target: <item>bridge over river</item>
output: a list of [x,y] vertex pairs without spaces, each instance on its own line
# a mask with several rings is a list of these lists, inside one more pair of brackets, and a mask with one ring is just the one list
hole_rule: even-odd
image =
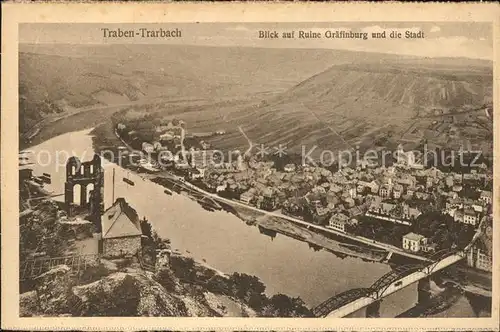
[[355,288],[335,295],[313,308],[313,313],[318,317],[380,317],[380,307],[382,300],[392,294],[397,292],[410,285],[418,282],[417,295],[417,299],[418,303],[429,299],[430,276],[435,273],[460,261],[466,257],[467,253],[481,233],[482,225],[480,225],[468,246],[461,250],[440,250],[430,257],[431,263],[416,264],[399,266],[381,277],[368,288]]

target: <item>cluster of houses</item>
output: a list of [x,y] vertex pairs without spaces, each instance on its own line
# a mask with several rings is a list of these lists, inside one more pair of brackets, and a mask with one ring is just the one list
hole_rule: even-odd
[[[421,207],[433,205],[438,201],[445,201],[445,206],[439,207],[442,213],[450,214],[456,222],[476,226],[487,213],[492,203],[492,192],[484,189],[487,183],[492,182],[492,176],[485,163],[465,174],[445,173],[435,167],[425,168],[413,153],[404,151],[399,147],[396,156],[396,162],[390,167],[379,166],[363,160],[358,161],[354,167],[344,167],[335,172],[318,166],[288,164],[280,171],[276,169],[272,161],[259,161],[252,156],[248,162],[244,162],[241,156],[228,162],[220,162],[221,156],[216,157],[217,151],[209,150],[210,146],[206,145],[201,149],[189,149],[190,163],[180,160],[174,164],[176,168],[187,168],[190,179],[201,181],[210,191],[227,193],[247,204],[266,210],[274,210],[281,209],[283,213],[303,219],[306,210],[311,222],[317,223],[339,232],[348,232],[349,226],[354,226],[358,224],[357,216],[364,215],[386,222],[410,226],[422,214]],[[403,237],[401,246],[412,253],[433,251],[436,246],[421,234],[409,233]],[[157,126],[156,130],[162,139],[171,142],[181,139],[184,123],[168,123]],[[143,143],[143,151],[157,151],[163,148],[161,142]]]
[[[222,162],[224,158],[219,151],[211,149],[211,144],[202,139],[204,137],[219,135],[224,135],[225,131],[221,130],[211,133],[187,134],[186,125],[184,120],[174,120],[162,122],[154,127],[154,140],[146,141],[142,141],[138,131],[136,130],[130,130],[124,123],[118,123],[116,127],[119,136],[127,141],[134,147],[139,149],[145,154],[149,156],[158,156],[157,161],[152,158],[146,158],[140,153],[136,156],[138,160],[142,158],[147,167],[142,167],[149,171],[160,171],[159,164],[169,166],[190,176],[192,180],[204,178],[205,170],[212,167],[227,171],[236,169],[233,162]],[[241,165],[241,159],[236,159]]]
[[458,222],[475,226],[478,224],[479,219],[481,215],[487,213],[486,208],[492,204],[492,192],[487,190],[481,190],[478,200],[467,198],[458,197],[448,198],[446,202],[446,213],[453,217],[456,222]]
[[[340,232],[346,232],[349,226],[357,224],[356,216],[365,215],[382,221],[410,226],[422,213],[422,207],[435,204],[438,199],[446,202],[441,212],[450,214],[457,222],[477,226],[481,217],[485,215],[492,201],[491,191],[481,189],[492,179],[487,167],[483,165],[467,174],[444,173],[437,168],[425,168],[416,161],[413,153],[398,153],[398,160],[393,166],[387,167],[374,166],[361,161],[354,167],[345,167],[336,172],[317,166],[286,165],[282,171],[275,170],[273,162],[256,161],[252,158],[244,170],[228,173],[208,173],[204,180],[219,191],[230,190],[236,193],[240,200],[244,203],[268,210],[282,209],[283,213],[299,218],[303,218],[302,213],[306,207],[311,214],[313,221]],[[413,252],[432,251],[434,247],[420,234],[409,234],[402,241],[402,247]],[[466,198],[465,191],[473,192],[478,198]]]

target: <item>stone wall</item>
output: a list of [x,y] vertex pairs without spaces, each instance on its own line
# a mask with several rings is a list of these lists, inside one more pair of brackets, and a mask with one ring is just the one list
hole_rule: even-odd
[[134,255],[140,250],[141,246],[141,236],[132,236],[134,237],[108,238],[103,239],[103,253],[104,257],[117,257],[129,255]]
[[170,268],[170,262],[171,250],[169,249],[158,249],[156,253],[156,260],[155,269],[158,271],[162,269],[163,268]]

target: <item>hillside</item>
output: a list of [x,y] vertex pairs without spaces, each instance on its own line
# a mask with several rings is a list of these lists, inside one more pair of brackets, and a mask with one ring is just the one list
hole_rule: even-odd
[[329,50],[298,50],[220,47],[207,47],[168,45],[42,45],[20,44],[19,60],[20,133],[30,136],[43,119],[48,123],[54,118],[91,106],[128,104],[155,99],[171,100],[176,99],[205,99],[212,100],[242,97],[284,91],[306,78],[332,65],[347,60],[349,52],[343,52],[341,56]]
[[255,144],[263,143],[270,145],[284,144],[295,151],[300,151],[302,144],[332,149],[344,149],[358,145],[365,149],[392,136],[391,143],[417,144],[424,139],[443,147],[452,144],[477,146],[489,140],[491,121],[478,113],[463,113],[449,123],[441,125],[446,120],[442,115],[479,107],[492,101],[492,67],[489,61],[455,58],[433,59],[372,53],[319,49],[277,49],[167,45],[30,45],[20,45],[19,65],[20,81],[20,133],[27,137],[37,134],[39,127],[43,129],[37,138],[51,136],[46,131],[61,133],[71,129],[52,128],[48,123],[61,124],[68,121],[55,121],[81,111],[93,110],[92,117],[78,116],[81,120],[71,130],[92,126],[90,118],[108,119],[117,109],[101,109],[109,104],[122,108],[133,107],[137,112],[150,113],[153,109],[162,119],[181,115],[191,131],[204,132],[225,129],[228,134],[214,139],[212,143],[219,148],[248,148],[247,140],[238,129],[239,125]]
[[[478,115],[483,128],[492,122],[485,119],[484,112],[472,112],[486,104],[491,105],[493,84],[491,67],[482,66],[468,67],[453,63],[451,59],[447,67],[424,62],[414,64],[393,62],[343,65],[334,66],[303,81],[282,94],[263,101],[259,106],[246,109],[234,115],[231,119],[236,125],[243,125],[248,135],[258,143],[273,145],[283,144],[300,152],[299,145],[306,144],[308,150],[314,145],[335,150],[358,146],[365,148],[372,147],[377,140],[386,137],[392,137],[394,142],[412,143],[416,144],[423,139],[430,140],[438,145],[447,144],[444,135],[455,126],[459,132],[463,124],[473,127]],[[476,140],[478,144],[488,133],[488,129],[473,137],[458,137],[458,139]],[[460,116],[446,120],[446,115],[459,112]],[[440,122],[445,120],[450,123],[446,126],[437,129]],[[467,128],[463,128],[463,133],[467,133]]]
[[326,103],[332,103],[338,100],[341,95],[343,99],[359,98],[364,99],[378,99],[391,104],[411,107],[416,105],[423,110],[438,109],[450,109],[484,104],[486,97],[491,96],[492,76],[486,71],[467,71],[462,68],[452,69],[424,68],[406,68],[400,65],[385,66],[377,64],[351,65],[336,66],[299,84],[283,96],[280,101],[288,99],[301,98],[308,96],[316,101],[302,100],[316,106]]
[[19,58],[20,89],[25,97],[31,102],[38,102],[47,99],[54,103],[65,99],[69,106],[78,107],[94,104],[100,101],[105,102],[100,94],[108,93],[131,100],[151,96],[205,98],[240,96],[246,94],[273,92],[282,92],[303,80],[334,65],[353,62],[360,63],[386,58],[395,59],[399,57],[369,53],[319,49],[285,49],[167,45],[70,45],[66,44],[46,45],[21,44]]

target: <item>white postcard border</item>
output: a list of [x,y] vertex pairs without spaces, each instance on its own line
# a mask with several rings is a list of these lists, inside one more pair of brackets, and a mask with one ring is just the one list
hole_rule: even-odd
[[[19,318],[18,260],[19,254],[18,238],[19,234],[18,224],[17,171],[16,157],[18,149],[17,115],[18,93],[18,24],[23,22],[54,23],[101,23],[218,22],[313,22],[346,21],[471,21],[493,22],[494,30],[494,56],[498,59],[500,6],[492,4],[441,3],[408,3],[404,4],[368,3],[322,3],[318,4],[310,3],[236,3],[222,4],[218,3],[176,4],[131,3],[117,4],[90,3],[76,4],[2,4],[2,55],[1,170],[2,201],[1,206],[3,221],[2,226],[2,329],[38,330],[74,329],[83,330],[156,330],[160,329],[179,330],[346,330],[480,330],[493,331],[499,328],[499,257],[493,256],[493,295],[492,318],[382,319],[321,319],[317,318],[299,319],[277,318],[179,318],[175,317],[127,318],[108,317],[90,318],[45,317],[41,318]],[[495,229],[499,227],[500,204],[499,134],[494,137],[495,156],[494,177],[494,199],[494,215]],[[494,62],[494,106],[499,107],[500,88],[500,64]],[[499,235],[497,231],[494,235],[494,252],[499,253]],[[495,132],[500,134],[500,126],[497,110],[494,119]]]

